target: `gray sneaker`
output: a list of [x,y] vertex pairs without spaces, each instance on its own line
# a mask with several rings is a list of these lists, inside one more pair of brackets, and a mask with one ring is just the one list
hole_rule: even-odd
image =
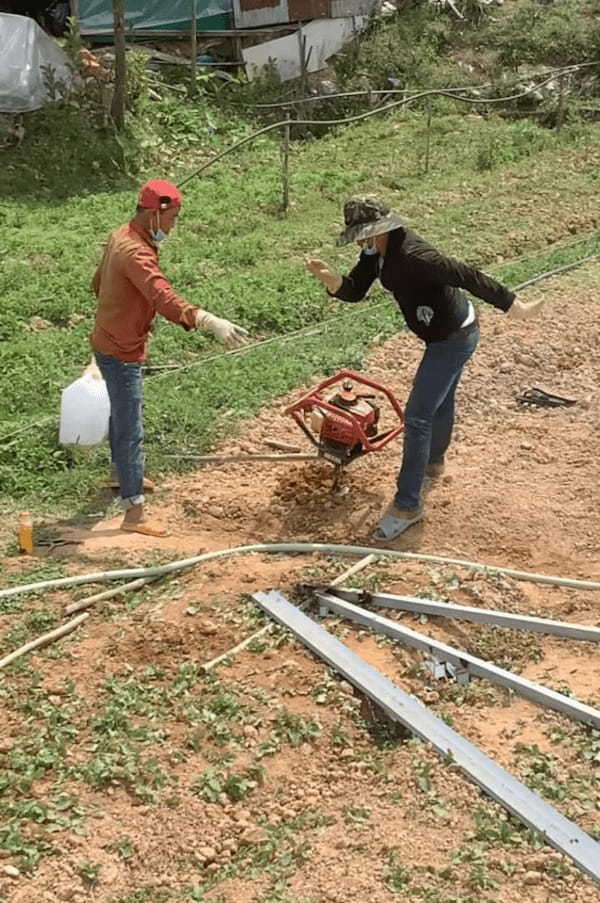
[[372,535],[372,540],[380,542],[388,542],[397,538],[423,517],[424,509],[422,505],[418,508],[413,510],[401,509],[392,503],[388,508],[384,514]]

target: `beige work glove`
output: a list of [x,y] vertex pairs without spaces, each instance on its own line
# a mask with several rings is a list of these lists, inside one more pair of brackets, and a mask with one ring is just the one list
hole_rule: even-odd
[[309,258],[305,260],[305,266],[308,271],[323,283],[328,290],[332,293],[337,292],[341,286],[343,281],[341,276],[335,272],[324,261],[317,259]]
[[544,298],[540,298],[528,304],[515,299],[507,312],[509,317],[518,320],[523,320],[531,318],[535,316],[540,312],[545,300]]
[[103,378],[99,368],[93,355],[89,364],[84,370],[82,375],[89,374],[93,379],[102,380]]
[[220,341],[229,349],[233,349],[241,347],[248,344],[249,336],[247,330],[227,320],[206,312],[199,310],[196,319],[196,328],[200,329],[204,329],[212,331],[216,338]]

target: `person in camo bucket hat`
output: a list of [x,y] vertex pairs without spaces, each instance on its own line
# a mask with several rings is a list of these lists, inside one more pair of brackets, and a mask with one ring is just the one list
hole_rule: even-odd
[[463,290],[467,291],[516,319],[524,319],[536,315],[544,299],[527,304],[519,301],[511,290],[477,269],[439,252],[416,233],[380,199],[368,195],[350,198],[344,205],[344,228],[337,240],[338,245],[355,241],[361,249],[358,262],[348,275],[339,275],[322,260],[312,258],[305,261],[306,268],[324,284],[330,296],[351,304],[363,300],[376,278],[392,293],[409,329],[425,343],[424,353],[416,372],[406,406],[402,465],[397,477],[395,496],[382,517],[372,537],[377,541],[392,541],[424,516],[422,490],[425,478],[436,479],[443,474],[446,454],[451,441],[455,409],[455,394],[464,368],[476,349],[479,339],[479,325],[473,305]]
[[406,221],[390,211],[386,205],[374,196],[355,196],[344,204],[344,216],[345,228],[338,237],[337,244],[339,245],[370,238],[376,235],[385,233],[406,225]]

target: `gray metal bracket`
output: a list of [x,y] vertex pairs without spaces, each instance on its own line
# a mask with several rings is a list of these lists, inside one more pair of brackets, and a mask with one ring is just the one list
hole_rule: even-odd
[[288,629],[310,649],[386,712],[391,718],[400,722],[413,733],[429,743],[444,759],[450,759],[488,795],[528,826],[541,833],[550,845],[570,858],[580,870],[600,883],[600,845],[576,825],[554,809],[541,798],[432,713],[416,699],[402,691],[376,669],[369,665],[320,625],[316,623],[292,604],[280,592],[272,591],[268,593],[257,593],[252,596],[262,610]]
[[429,600],[408,596],[401,596],[385,593],[374,593],[340,587],[326,589],[326,594],[332,594],[354,604],[388,608],[447,618],[453,618],[519,630],[543,633],[583,641],[600,642],[600,628],[596,627],[546,619],[488,609]]
[[447,679],[451,679],[462,685],[468,685],[470,678],[468,667],[460,668],[447,661],[441,661],[434,656],[429,657],[424,660],[424,666],[436,680]]
[[560,712],[574,719],[591,725],[600,730],[600,711],[577,700],[563,695],[463,651],[438,641],[426,635],[416,632],[389,619],[345,601],[329,593],[325,594],[316,592],[318,602],[325,605],[333,613],[349,619],[376,632],[393,638],[404,644],[418,649],[442,662],[449,662],[456,667],[469,670],[470,675],[484,678],[493,683],[509,688],[519,695],[537,704]]

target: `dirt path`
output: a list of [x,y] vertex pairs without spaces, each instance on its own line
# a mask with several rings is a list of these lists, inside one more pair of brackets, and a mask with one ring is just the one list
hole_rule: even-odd
[[[400,736],[305,650],[275,630],[206,678],[198,667],[251,634],[262,624],[246,594],[275,585],[297,601],[299,584],[328,580],[345,567],[337,559],[255,555],[216,562],[95,612],[83,630],[61,646],[30,658],[32,670],[14,668],[0,684],[4,726],[0,749],[0,769],[7,769],[4,816],[13,827],[0,848],[0,902],[149,903],[196,901],[234,903],[389,903],[397,898],[426,903],[594,903],[599,891],[562,857],[535,840],[423,745]],[[426,518],[393,547],[600,581],[600,404],[600,328],[596,310],[600,266],[543,284],[549,303],[540,322],[520,326],[493,312],[482,314],[482,344],[463,381],[456,434],[446,478],[428,493]],[[151,541],[117,532],[118,521],[103,521],[84,533],[72,566],[77,572],[129,562],[135,564],[256,542],[309,541],[364,544],[391,492],[400,452],[397,446],[352,465],[340,494],[329,492],[330,471],[325,464],[211,468],[169,481],[155,502],[155,512],[173,527],[172,537]],[[404,689],[410,691],[587,830],[598,833],[600,740],[596,734],[476,680],[467,687],[426,678],[416,654],[331,619],[329,628]],[[357,581],[387,590],[599,624],[600,595],[470,574],[457,568],[380,561]],[[471,625],[398,616],[402,622],[600,706],[600,658],[588,645],[485,629]],[[419,355],[418,342],[401,335],[376,349],[364,369],[404,398]],[[266,435],[297,442],[300,434],[282,414],[283,400],[259,415],[224,451],[257,451]],[[44,610],[59,612],[71,595],[56,592],[49,598],[30,598],[0,616],[0,634]],[[578,399],[576,407],[548,410],[520,407],[514,395],[533,386]],[[34,873],[27,874],[27,857],[50,843]]]

